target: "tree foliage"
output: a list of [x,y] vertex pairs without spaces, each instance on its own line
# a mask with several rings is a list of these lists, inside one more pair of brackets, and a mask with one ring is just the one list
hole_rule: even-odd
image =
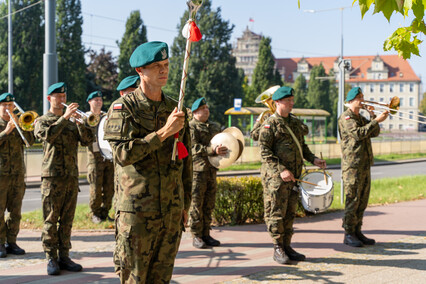
[[119,70],[118,79],[120,81],[128,76],[135,74],[134,68],[131,67],[129,63],[129,59],[134,50],[141,44],[147,42],[147,31],[142,19],[141,18],[140,11],[132,11],[129,17],[126,22],[126,29],[121,41],[117,43],[120,49],[120,54],[118,58],[118,66]]
[[88,94],[96,90],[100,90],[102,92],[104,101],[104,109],[108,109],[108,108],[112,101],[118,97],[114,98],[114,94],[116,94],[117,80],[118,76],[116,59],[112,55],[111,51],[106,52],[103,47],[98,54],[94,49],[89,51],[90,62],[87,68],[87,75],[88,81],[87,92]]
[[248,93],[245,98],[245,106],[256,106],[255,98],[264,91],[270,87],[283,84],[281,77],[279,73],[275,68],[275,62],[271,47],[271,39],[268,37],[262,37],[259,46],[259,54],[258,61],[255,68],[253,72],[252,80],[252,84],[250,88]]
[[316,65],[312,67],[310,74],[309,87],[308,85],[307,98],[308,102],[311,108],[322,109],[331,112],[331,106],[329,94],[330,85],[330,81],[326,80],[318,79],[319,77],[323,77],[327,76],[327,75],[323,66],[322,63],[320,65]]
[[426,27],[424,19],[426,6],[426,0],[354,0],[353,5],[358,1],[362,17],[371,9],[373,9],[372,4],[374,7],[373,13],[382,13],[389,22],[394,13],[400,13],[405,17],[409,15],[409,12],[412,12],[415,18],[409,26],[399,28],[390,36],[384,41],[384,50],[388,51],[393,49],[397,51],[399,55],[406,59],[411,58],[412,53],[420,57],[419,46],[423,41],[418,38],[426,35]]
[[[203,36],[199,42],[192,43],[184,101],[184,105],[188,107],[199,97],[205,97],[210,107],[211,119],[222,123],[226,122],[224,112],[229,108],[233,106],[233,98],[242,98],[242,86],[243,78],[242,74],[235,66],[236,59],[231,55],[232,45],[229,41],[231,37],[233,26],[228,21],[224,21],[221,17],[221,9],[219,8],[215,11],[211,9],[211,0],[205,0],[198,12],[196,18],[196,22]],[[186,44],[186,39],[181,35],[181,31],[188,19],[188,11],[186,11],[182,17],[178,29],[178,34],[173,43],[171,50],[169,80],[167,85],[164,89],[165,94],[178,99],[182,75],[182,71]]]
[[[12,21],[13,33],[12,37],[13,55],[12,59],[13,75],[13,93],[20,106],[25,110],[34,110],[41,114],[42,108],[43,70],[44,35],[43,14],[42,5],[36,5],[29,9],[25,10],[12,16]],[[8,20],[5,18],[0,20],[0,61],[1,65],[0,70],[0,88],[1,92],[8,92]],[[12,1],[11,4],[12,11],[16,11],[36,2],[38,0],[22,0],[20,1]],[[8,15],[7,2],[0,3],[0,15]]]
[[303,74],[300,74],[295,81],[293,85],[294,93],[294,107],[297,108],[310,108],[309,104],[307,100],[307,84],[306,79]]
[[85,76],[86,66],[84,58],[85,51],[81,40],[83,19],[81,12],[81,0],[57,0],[56,15],[57,13],[57,37],[58,69],[58,80],[67,83],[68,91],[67,90],[68,100],[79,104],[84,106],[87,95],[86,92],[86,78]]

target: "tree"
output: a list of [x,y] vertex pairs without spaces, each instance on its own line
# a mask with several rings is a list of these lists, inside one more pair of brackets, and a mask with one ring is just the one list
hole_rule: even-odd
[[107,52],[106,53],[103,47],[98,54],[93,50],[89,51],[90,62],[87,68],[87,82],[88,80],[87,92],[88,94],[94,91],[99,90],[102,92],[104,101],[104,109],[108,109],[110,105],[115,98],[113,96],[116,92],[117,80],[118,76],[116,59],[112,55],[111,51]]
[[[188,71],[188,77],[186,86],[184,104],[189,107],[198,97],[205,97],[210,107],[211,115],[211,119],[223,123],[226,121],[224,113],[228,108],[233,107],[233,98],[242,98],[243,93],[242,88],[243,76],[235,66],[236,59],[231,55],[232,47],[230,40],[233,28],[228,21],[224,21],[221,17],[221,10],[219,7],[215,12],[211,8],[211,0],[205,0],[198,12],[196,22],[204,37],[198,42],[192,43],[191,54]],[[183,62],[185,53],[186,39],[181,35],[181,31],[188,19],[188,11],[186,11],[180,21],[180,26],[178,26],[178,35],[174,40],[171,50],[169,80],[167,86],[163,89],[166,94],[177,99],[178,99],[182,74]]]
[[85,51],[81,40],[83,19],[81,13],[81,0],[57,0],[57,5],[56,9],[57,17],[57,42],[58,64],[58,80],[61,81],[66,82],[68,89],[67,93],[69,101],[76,102],[83,106],[86,104],[86,78],[85,76],[86,66],[84,58]]
[[307,94],[307,99],[309,104],[311,108],[322,109],[331,112],[331,105],[330,101],[329,92],[330,81],[328,80],[317,79],[317,78],[326,76],[326,73],[322,63],[319,65],[314,65],[310,73],[310,79]]
[[[13,93],[20,106],[25,110],[34,110],[41,114],[42,109],[43,79],[44,26],[43,23],[43,13],[41,5],[37,5],[20,12],[12,16],[13,36],[13,55],[12,59],[13,71]],[[0,61],[1,65],[0,70],[0,89],[5,93],[8,89],[8,23],[6,18],[0,21]],[[12,1],[11,5],[14,12],[36,2],[36,0],[22,0],[20,1]],[[0,3],[0,12],[3,16],[8,14],[7,2]]]
[[134,50],[141,44],[147,42],[147,31],[142,19],[141,20],[140,11],[132,11],[129,17],[126,22],[126,29],[121,41],[117,43],[120,49],[120,54],[118,58],[118,69],[119,67],[118,82],[127,77],[134,74],[134,68],[131,68],[129,61],[129,59]]
[[297,78],[293,85],[294,93],[295,91],[294,98],[294,107],[297,108],[309,108],[309,105],[307,99],[307,84],[306,79],[303,74],[300,74]]
[[275,61],[272,53],[271,46],[271,39],[268,37],[262,37],[259,46],[259,54],[258,61],[255,68],[253,72],[252,80],[252,84],[250,88],[249,96],[245,98],[245,105],[250,106],[255,106],[255,98],[264,91],[270,87],[283,84],[281,77],[279,73],[275,68]]
[[[390,0],[386,1],[382,0],[358,0],[359,5],[362,17],[364,17],[367,11],[373,6],[370,5],[374,4],[374,13],[383,13],[384,17],[390,22],[391,17],[394,12],[402,14],[404,17],[408,16],[410,11],[412,12],[415,17],[410,26],[398,28],[394,33],[385,40],[383,50],[388,51],[393,49],[397,51],[399,55],[406,59],[411,58],[412,53],[420,57],[419,46],[423,41],[417,38],[426,35],[426,27],[424,19],[426,6],[426,0]],[[352,3],[358,2],[356,0]]]

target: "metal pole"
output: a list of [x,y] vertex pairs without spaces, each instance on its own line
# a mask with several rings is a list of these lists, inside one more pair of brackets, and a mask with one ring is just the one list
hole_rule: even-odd
[[[344,8],[341,8],[341,50],[339,66],[339,89],[338,108],[338,112],[337,117],[339,118],[343,112],[344,110],[344,98],[345,76],[345,66],[343,56],[343,12]],[[341,195],[341,204],[344,204],[344,192],[342,166],[342,158],[341,161],[341,191],[340,189]],[[341,142],[340,135],[338,130],[337,128],[337,133],[338,143],[340,144]]]
[[43,56],[43,113],[47,113],[49,109],[49,104],[47,98],[47,93],[48,87],[58,81],[58,66],[56,48],[56,33],[55,18],[56,0],[45,0],[45,52]]
[[13,73],[12,58],[13,54],[12,39],[12,17],[11,0],[9,0],[8,3],[8,92],[12,94],[13,94]]

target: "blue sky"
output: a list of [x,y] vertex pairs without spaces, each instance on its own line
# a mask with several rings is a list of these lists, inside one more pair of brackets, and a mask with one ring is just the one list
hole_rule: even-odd
[[[276,58],[296,57],[339,56],[341,48],[341,41],[342,13],[339,8],[343,7],[343,34],[344,42],[343,54],[348,56],[386,54],[396,54],[396,52],[384,52],[382,47],[385,39],[398,27],[408,25],[412,19],[412,15],[405,19],[399,15],[394,15],[390,23],[380,14],[367,13],[362,21],[359,7],[351,7],[353,0],[300,0],[301,6],[299,10],[296,0],[212,0],[212,6],[215,10],[220,6],[222,18],[234,25],[234,31],[232,37],[232,43],[236,42],[236,38],[241,36],[247,26],[255,32],[271,38],[273,52]],[[119,51],[115,42],[121,39],[125,29],[125,22],[132,10],[140,10],[143,21],[148,30],[148,41],[159,40],[164,41],[171,45],[175,36],[181,36],[176,27],[179,21],[187,7],[185,0],[164,0],[160,1],[146,0],[82,0],[82,10],[84,19],[83,32],[83,41],[86,46],[97,50],[103,47],[117,56]],[[420,48],[420,53],[423,57],[414,56],[409,61],[416,74],[426,79],[426,42]],[[314,14],[305,10],[316,10]],[[251,17],[255,22],[248,22]],[[424,35],[420,40],[426,40]]]

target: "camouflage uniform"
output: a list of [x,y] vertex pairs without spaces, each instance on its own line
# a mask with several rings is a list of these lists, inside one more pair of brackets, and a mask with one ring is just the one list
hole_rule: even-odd
[[189,124],[191,135],[193,163],[192,201],[191,202],[189,225],[191,229],[191,233],[196,237],[204,237],[209,236],[210,226],[212,219],[212,213],[215,206],[215,198],[217,189],[216,176],[217,168],[213,167],[208,160],[208,156],[216,155],[213,148],[209,147],[210,142],[214,135],[220,133],[220,125],[216,123],[208,121],[204,123],[193,118]]
[[261,157],[262,165],[261,170],[262,182],[264,189],[264,195],[265,221],[269,232],[273,240],[274,245],[285,246],[290,246],[293,230],[293,223],[298,202],[299,193],[293,189],[297,184],[293,182],[284,182],[279,174],[286,169],[293,173],[295,178],[299,178],[302,172],[303,166],[303,161],[297,145],[288,131],[285,125],[289,126],[298,140],[302,148],[304,158],[312,164],[316,158],[305,143],[304,138],[304,131],[305,127],[303,123],[293,115],[285,118],[276,113],[265,121],[260,131],[259,141],[261,150]]
[[339,132],[341,139],[342,161],[342,175],[344,187],[346,194],[345,207],[345,211],[343,219],[343,227],[348,234],[360,232],[362,224],[363,215],[368,203],[371,181],[370,167],[373,165],[373,156],[371,142],[370,138],[378,136],[380,132],[379,123],[375,120],[370,121],[360,115],[356,115],[348,108],[340,117],[338,121]]
[[262,122],[258,120],[257,119],[253,127],[253,128],[250,133],[251,138],[255,141],[257,141],[259,140],[259,136],[261,128],[262,125],[265,120]]
[[70,238],[72,225],[77,201],[78,187],[78,166],[77,162],[78,142],[83,146],[87,146],[95,140],[90,130],[84,126],[72,122],[64,118],[49,112],[37,119],[35,126],[35,136],[43,142],[44,156],[42,166],[42,184],[41,188],[44,223],[42,233],[42,242],[47,258],[57,258],[59,253],[59,257],[67,257],[71,246]]
[[[102,219],[106,219],[112,205],[112,201],[114,194],[114,169],[112,161],[104,158],[100,152],[97,140],[97,133],[98,127],[91,127],[92,134],[95,138],[95,142],[94,142],[88,146],[88,161],[87,166],[88,174],[87,179],[90,185],[90,200],[89,205],[93,215],[97,216]],[[105,112],[101,112],[100,119],[107,114]],[[90,115],[91,111],[86,113]]]
[[[122,282],[141,283],[168,283],[172,275],[175,258],[179,245],[183,228],[182,217],[182,211],[189,209],[191,197],[192,161],[191,155],[182,160],[176,159],[175,163],[170,162],[174,140],[172,136],[161,142],[155,132],[164,126],[169,116],[178,103],[163,94],[162,102],[155,102],[147,99],[140,88],[120,98],[113,103],[108,114],[104,138],[110,142],[112,148],[119,183],[118,185],[116,225],[116,246],[114,260],[120,259],[120,267],[115,270],[121,270],[120,276]],[[187,119],[184,127],[179,133],[179,138],[189,150],[191,144]]]
[[[25,173],[24,154],[24,142],[16,128],[10,133],[7,136],[4,131],[8,122],[0,118],[0,244],[9,243],[16,243],[16,239],[19,231],[21,216],[21,208],[26,186],[24,180]],[[21,131],[31,146],[34,142],[34,136],[32,131]],[[9,214],[6,220],[4,215],[6,208]]]

